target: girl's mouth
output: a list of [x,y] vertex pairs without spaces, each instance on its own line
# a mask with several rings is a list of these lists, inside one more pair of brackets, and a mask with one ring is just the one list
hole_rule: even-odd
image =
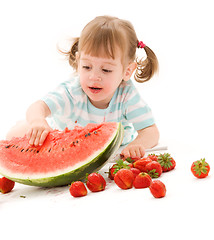
[[99,93],[102,89],[103,88],[93,87],[89,87],[90,91],[93,93]]

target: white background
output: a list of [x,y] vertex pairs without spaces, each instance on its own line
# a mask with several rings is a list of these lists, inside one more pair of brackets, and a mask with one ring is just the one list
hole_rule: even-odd
[[[6,228],[9,236],[18,236],[23,239],[36,239],[45,234],[42,239],[51,238],[57,238],[61,236],[72,237],[79,235],[78,240],[91,235],[96,239],[109,239],[121,236],[125,239],[136,237],[144,237],[164,239],[187,237],[198,239],[204,237],[211,239],[211,229],[212,225],[209,216],[213,214],[213,160],[212,153],[214,129],[213,124],[214,120],[213,107],[214,100],[213,93],[213,65],[214,43],[213,26],[214,20],[212,0],[197,1],[185,0],[175,1],[165,0],[100,1],[96,0],[86,1],[59,0],[54,1],[42,0],[32,1],[22,0],[0,1],[0,105],[1,109],[0,128],[0,136],[3,140],[9,128],[19,120],[24,118],[27,107],[32,103],[54,88],[61,82],[68,79],[72,71],[68,63],[57,51],[57,44],[69,38],[79,36],[81,30],[90,20],[99,15],[111,15],[130,20],[134,25],[139,39],[145,42],[157,55],[160,65],[160,74],[145,84],[136,84],[143,97],[153,110],[161,135],[161,143],[169,145],[169,151],[176,159],[177,165],[176,170],[163,176],[162,181],[167,185],[167,196],[160,200],[153,199],[147,190],[139,191],[133,189],[129,191],[120,191],[111,183],[106,191],[79,199],[70,197],[66,188],[47,190],[18,185],[10,194],[0,196],[0,211],[1,229]],[[211,167],[210,176],[206,179],[198,181],[191,175],[190,170],[191,162],[205,156]],[[9,231],[11,225],[15,231]],[[25,199],[18,196],[27,195]],[[26,237],[30,233],[31,237]]]

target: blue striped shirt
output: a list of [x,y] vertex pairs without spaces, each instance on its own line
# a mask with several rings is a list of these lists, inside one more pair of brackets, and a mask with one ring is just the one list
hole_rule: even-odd
[[151,111],[148,105],[143,101],[131,80],[122,82],[115,92],[107,108],[105,109],[99,109],[92,105],[86,94],[85,94],[80,85],[79,77],[77,76],[60,84],[54,91],[50,92],[45,96],[42,99],[48,106],[51,112],[51,121],[49,122],[52,128],[63,130],[67,127],[71,130],[76,125],[84,126],[89,123],[114,122],[121,122],[124,128],[124,134],[123,145],[131,142],[136,136],[137,131],[145,128],[154,124],[154,119]]

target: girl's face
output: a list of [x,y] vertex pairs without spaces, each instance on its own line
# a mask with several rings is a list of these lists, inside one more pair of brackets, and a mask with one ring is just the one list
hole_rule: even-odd
[[102,57],[95,57],[90,55],[86,55],[83,51],[78,59],[78,71],[80,78],[80,83],[83,90],[87,95],[91,103],[96,107],[102,109],[107,108],[111,99],[113,96],[115,91],[123,80],[127,81],[132,76],[127,73],[127,68],[125,71],[121,61],[120,55],[116,56],[115,59]]

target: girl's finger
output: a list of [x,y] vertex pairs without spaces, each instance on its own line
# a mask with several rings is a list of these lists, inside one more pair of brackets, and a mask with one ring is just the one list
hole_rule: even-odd
[[135,151],[136,156],[137,158],[141,158],[141,153],[140,148],[136,148]]
[[30,139],[29,142],[30,145],[34,145],[35,140],[37,135],[37,130],[35,129],[33,129],[31,133]]
[[34,146],[38,146],[40,141],[41,135],[43,131],[42,130],[38,130],[36,136],[34,140]]
[[130,153],[128,149],[126,148],[122,150],[121,155],[125,156],[123,157],[125,158],[129,158],[130,157]]
[[141,147],[140,150],[140,156],[141,154],[140,158],[144,157],[145,153],[145,151],[143,147]]
[[137,157],[135,148],[130,148],[129,151],[131,159],[132,158],[136,158]]
[[48,130],[44,130],[41,135],[39,143],[39,145],[42,145],[44,142],[47,136],[50,131]]
[[27,138],[30,139],[33,131],[33,129],[30,129],[27,133]]

